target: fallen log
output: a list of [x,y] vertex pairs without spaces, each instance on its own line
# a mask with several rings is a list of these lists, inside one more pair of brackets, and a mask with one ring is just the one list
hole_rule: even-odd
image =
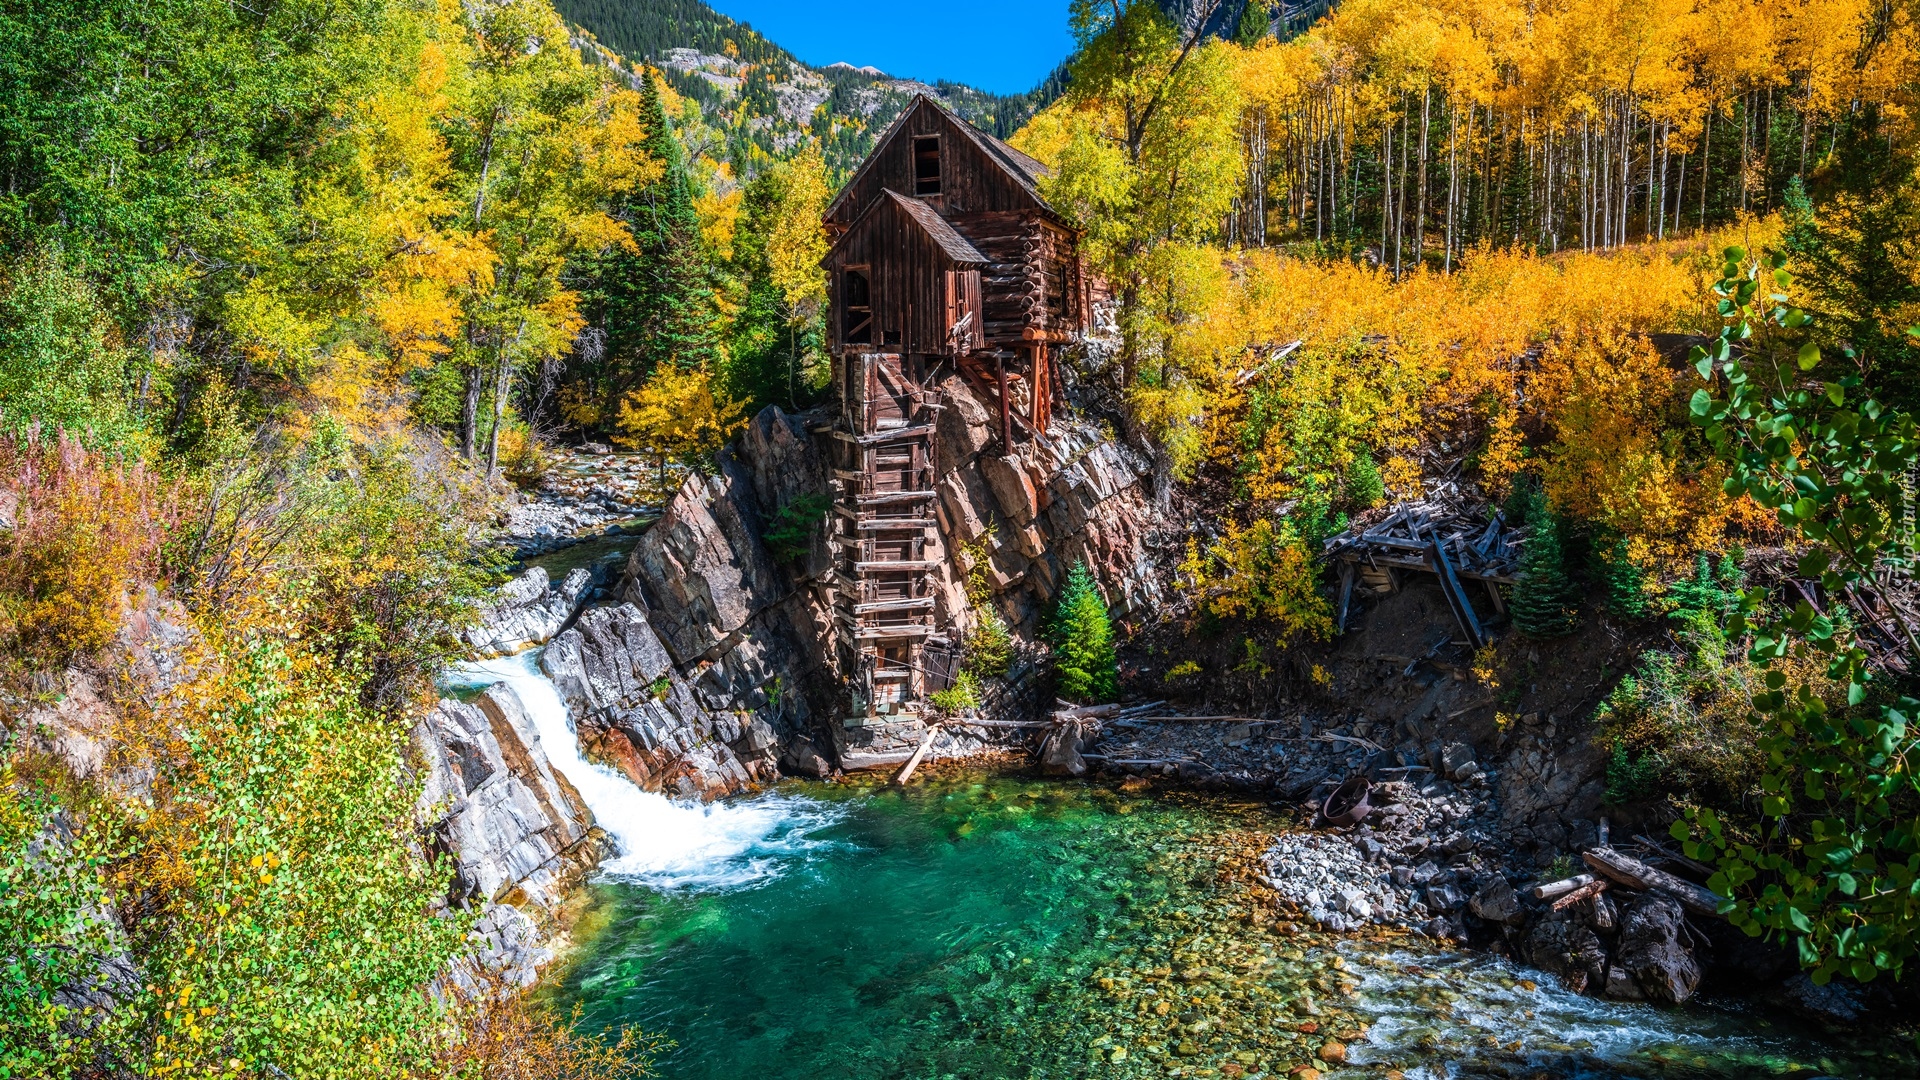
[[1123,708],[1118,704],[1083,706],[1078,706],[1059,700],[1053,715],[1056,720],[1091,718],[1109,718],[1118,716]]
[[930,726],[916,750],[893,781],[896,786],[905,786],[930,748],[939,732],[938,726]]
[[1557,912],[1600,894],[1611,886],[1612,882],[1606,879],[1595,879],[1580,887],[1575,889],[1553,902],[1550,909]]
[[1596,878],[1588,873],[1536,886],[1530,892],[1535,899],[1552,899],[1576,890],[1594,882]]
[[1584,861],[1595,870],[1620,884],[1643,891],[1658,890],[1673,896],[1689,912],[1703,916],[1720,917],[1721,897],[1707,889],[1650,866],[1610,848],[1596,848],[1583,854]]

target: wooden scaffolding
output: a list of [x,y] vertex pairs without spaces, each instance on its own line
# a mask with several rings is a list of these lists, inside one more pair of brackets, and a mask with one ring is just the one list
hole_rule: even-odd
[[934,663],[930,678],[929,647],[945,644],[937,629],[934,572],[941,557],[935,508],[933,437],[940,395],[914,381],[898,353],[861,353],[844,357],[842,426],[835,432],[843,447],[842,468],[835,469],[840,495],[836,508],[836,616],[843,671],[849,673],[852,694],[850,722],[893,720],[916,713],[923,697],[944,682],[944,664]]

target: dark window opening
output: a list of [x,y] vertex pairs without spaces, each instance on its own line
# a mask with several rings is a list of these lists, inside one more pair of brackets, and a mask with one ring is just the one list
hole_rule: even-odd
[[872,316],[870,283],[865,269],[848,269],[844,275],[845,310],[843,333],[843,342],[847,344],[872,344]]
[[942,193],[940,158],[940,136],[914,137],[912,145],[914,165],[914,192],[916,196],[938,195]]
[[893,346],[901,345],[902,337],[901,331],[895,330],[886,330],[884,334],[883,344]]
[[1069,278],[1067,264],[1058,260],[1049,262],[1046,273],[1046,294],[1047,308],[1050,315],[1056,318],[1065,318],[1068,313],[1068,286]]

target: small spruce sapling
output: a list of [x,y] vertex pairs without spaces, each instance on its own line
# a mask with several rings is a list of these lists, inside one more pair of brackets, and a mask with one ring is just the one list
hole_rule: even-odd
[[1606,593],[1608,609],[1615,616],[1626,619],[1643,619],[1652,612],[1646,587],[1646,572],[1631,557],[1626,539],[1622,536],[1604,550],[1598,569]]
[[1545,500],[1536,487],[1528,486],[1525,513],[1530,530],[1521,557],[1521,580],[1514,590],[1512,608],[1515,626],[1530,637],[1545,639],[1567,636],[1579,628],[1578,598],[1565,564],[1563,524],[1545,505]]
[[1072,568],[1060,597],[1053,629],[1054,663],[1060,696],[1069,700],[1083,702],[1103,702],[1113,700],[1118,695],[1118,669],[1113,630],[1107,607],[1086,564],[1078,561]]

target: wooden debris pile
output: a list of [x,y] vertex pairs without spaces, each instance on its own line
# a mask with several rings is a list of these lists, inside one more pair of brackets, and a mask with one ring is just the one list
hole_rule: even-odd
[[1399,503],[1384,518],[1372,523],[1362,523],[1325,543],[1325,555],[1340,568],[1340,588],[1335,625],[1344,627],[1354,588],[1361,581],[1380,591],[1398,591],[1401,571],[1434,572],[1467,640],[1477,649],[1489,638],[1463,582],[1476,581],[1483,585],[1494,615],[1505,615],[1505,603],[1498,586],[1518,583],[1524,531],[1509,526],[1499,511],[1486,514],[1454,508],[1432,501]]

